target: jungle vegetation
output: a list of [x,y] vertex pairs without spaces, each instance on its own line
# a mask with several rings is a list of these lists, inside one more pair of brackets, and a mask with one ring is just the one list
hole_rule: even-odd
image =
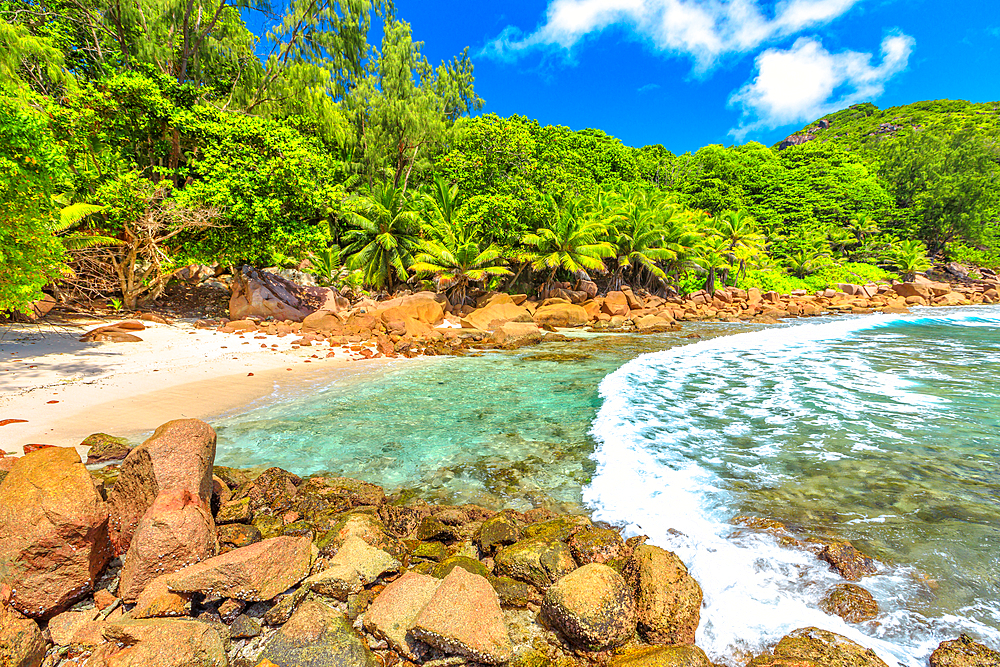
[[[389,0],[293,0],[284,12],[263,0],[0,0],[0,311],[23,310],[45,290],[61,295],[119,298],[130,308],[159,294],[170,271],[192,263],[301,267],[336,285],[383,293],[415,281],[444,291],[460,302],[476,288],[525,289],[586,274],[610,289],[626,283],[651,290],[683,292],[726,285],[818,289],[835,282],[866,282],[920,269],[928,256],[1000,265],[1000,113],[997,105],[951,101],[923,102],[884,111],[865,103],[826,117],[802,131],[813,139],[782,150],[755,142],[676,155],[661,145],[631,147],[599,130],[544,126],[530,118],[483,113],[468,48],[444,63],[432,64]],[[275,25],[264,37],[253,34],[245,19],[258,13]]]

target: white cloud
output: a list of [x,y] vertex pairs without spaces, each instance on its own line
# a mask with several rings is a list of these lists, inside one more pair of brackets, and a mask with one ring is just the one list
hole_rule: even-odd
[[769,15],[762,10],[758,0],[550,0],[544,23],[529,35],[511,25],[483,48],[483,53],[502,59],[513,59],[533,49],[555,46],[569,50],[584,38],[614,26],[626,27],[648,41],[659,50],[692,57],[698,71],[707,71],[725,54],[748,52],[769,40],[794,34],[806,28],[824,24],[842,15],[860,0],[780,0]]
[[789,50],[768,49],[756,57],[757,76],[730,96],[730,105],[742,108],[743,116],[740,126],[730,131],[740,141],[752,130],[778,127],[785,124],[810,121],[827,113],[861,101],[874,99],[881,94],[888,79],[905,69],[915,41],[907,35],[898,34],[885,37],[881,46],[881,65],[871,65],[872,54],[849,51],[831,54],[815,38],[799,38]]

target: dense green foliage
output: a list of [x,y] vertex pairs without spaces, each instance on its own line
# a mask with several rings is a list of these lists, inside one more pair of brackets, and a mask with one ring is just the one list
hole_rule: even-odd
[[49,280],[61,275],[64,249],[54,235],[56,211],[53,205],[53,197],[62,187],[67,175],[65,157],[44,131],[40,122],[0,97],[0,310],[24,310],[29,302],[41,297],[41,289]]
[[[459,302],[478,286],[530,286],[587,276],[612,289],[624,284],[682,291],[736,284],[781,289],[817,289],[836,282],[863,282],[926,269],[926,248],[940,256],[1000,264],[1000,115],[995,106],[942,100],[881,111],[868,103],[829,115],[801,133],[816,139],[784,150],[755,143],[675,155],[662,146],[630,147],[598,130],[545,126],[521,116],[474,115],[481,109],[468,50],[434,67],[389,2],[364,0],[295,1],[260,43],[244,22],[248,12],[275,12],[262,0],[140,0],[79,4],[53,0],[0,0],[0,163],[4,172],[0,235],[0,310],[24,309],[48,281],[64,279],[84,248],[102,248],[68,283],[96,279],[94,290],[134,305],[139,297],[156,297],[169,270],[189,262],[305,266],[330,281],[388,291],[411,279],[432,279]],[[374,19],[384,26],[378,48],[368,41]],[[58,216],[69,203],[80,216]]]

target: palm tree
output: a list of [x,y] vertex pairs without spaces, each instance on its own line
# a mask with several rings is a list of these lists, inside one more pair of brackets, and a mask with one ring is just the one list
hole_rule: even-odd
[[463,213],[461,199],[459,195],[459,189],[457,184],[449,185],[441,176],[436,176],[429,189],[422,194],[422,202],[425,214],[432,224],[440,223],[449,226],[458,223]]
[[922,241],[916,240],[900,241],[894,248],[894,263],[902,275],[904,281],[912,281],[916,273],[927,270],[932,265],[928,258],[926,245]]
[[653,205],[644,192],[637,192],[623,208],[619,218],[610,231],[615,251],[616,266],[611,283],[611,288],[617,290],[622,286],[624,273],[627,269],[638,272],[643,269],[663,283],[667,283],[667,275],[657,262],[677,259],[677,253],[666,247],[663,220],[673,216],[673,209],[665,209],[661,201]]
[[702,238],[697,229],[697,222],[707,218],[703,211],[696,214],[687,212],[680,214],[675,209],[671,209],[669,215],[665,216],[661,223],[664,240],[663,246],[671,251],[672,257],[666,260],[666,272],[673,277],[675,288],[679,285],[680,277],[693,265],[697,247]]
[[860,212],[854,218],[850,220],[847,226],[847,230],[855,237],[858,243],[862,243],[868,235],[878,232],[878,226],[876,222],[869,217],[869,213],[865,212]]
[[345,216],[346,221],[354,228],[344,233],[344,239],[348,244],[342,253],[348,257],[347,265],[349,269],[361,269],[364,283],[374,287],[392,289],[396,281],[405,282],[409,277],[408,271],[414,260],[413,253],[419,248],[421,223],[418,213],[410,208],[410,203],[401,190],[386,183],[375,185],[369,194],[355,198]]
[[526,235],[522,240],[523,244],[534,248],[524,254],[524,260],[531,262],[536,272],[547,268],[551,270],[545,284],[550,285],[554,280],[557,270],[561,268],[571,272],[589,269],[599,272],[607,271],[602,259],[614,255],[614,249],[610,243],[596,240],[606,232],[603,225],[588,218],[577,200],[572,200],[561,206],[557,205],[549,194],[545,198],[550,218],[547,225],[538,229],[535,233]]
[[[728,210],[716,219],[716,233],[724,239],[728,247],[726,258],[731,267],[738,267],[735,279],[738,279],[746,272],[745,253],[738,253],[742,256],[737,259],[737,249],[746,249],[751,256],[763,245],[763,236],[757,232],[754,219],[743,211],[734,211]],[[728,281],[730,268],[721,270],[721,277],[724,284]]]
[[802,279],[807,275],[817,272],[821,267],[821,260],[830,254],[815,247],[809,247],[796,250],[789,254],[787,260],[787,264],[790,271],[794,276]]
[[715,292],[715,281],[717,273],[730,270],[732,267],[728,259],[730,255],[728,241],[723,237],[712,234],[702,240],[696,249],[696,255],[693,260],[693,264],[707,273],[704,290],[710,294]]
[[439,275],[439,284],[444,285],[450,301],[456,305],[464,305],[467,297],[467,290],[470,282],[481,282],[492,276],[510,275],[510,271],[503,263],[500,248],[492,244],[483,251],[470,229],[471,225],[458,223],[450,225],[441,224],[428,229],[436,238],[427,240],[421,243],[421,252],[415,256],[415,262],[411,267],[412,271]]

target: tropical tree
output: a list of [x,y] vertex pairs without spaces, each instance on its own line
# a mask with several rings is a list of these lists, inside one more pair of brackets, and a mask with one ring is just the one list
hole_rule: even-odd
[[665,238],[663,221],[672,217],[674,212],[673,208],[665,208],[660,202],[652,203],[646,193],[638,192],[622,208],[618,219],[609,230],[615,252],[616,267],[613,273],[610,288],[617,290],[622,286],[625,271],[629,270],[637,274],[642,269],[663,283],[667,283],[667,275],[657,262],[676,259],[677,253],[664,245]]
[[411,267],[412,271],[438,275],[440,285],[448,295],[451,302],[457,305],[465,304],[470,283],[482,282],[492,276],[510,275],[511,271],[504,265],[500,248],[493,244],[482,250],[469,223],[457,222],[449,225],[442,224],[428,228],[428,232],[435,237],[421,242],[421,252],[415,256],[415,262]]
[[351,203],[353,208],[344,215],[347,223],[353,227],[342,236],[347,243],[342,254],[348,256],[347,267],[353,270],[360,269],[365,284],[378,288],[392,289],[397,282],[404,282],[410,278],[409,270],[414,261],[414,254],[420,247],[421,218],[401,189],[387,183],[375,185],[369,194],[359,196]]
[[817,271],[821,268],[823,259],[828,257],[829,253],[816,247],[802,247],[789,253],[786,262],[789,270],[792,274],[800,279]]
[[703,289],[710,294],[714,293],[717,274],[731,270],[732,266],[729,261],[730,249],[727,240],[721,236],[710,234],[704,238],[696,248],[693,264],[707,274]]
[[554,281],[556,273],[560,268],[573,273],[583,270],[605,272],[606,268],[602,258],[613,257],[615,250],[609,242],[597,240],[606,232],[603,225],[589,218],[585,213],[580,201],[575,199],[560,205],[549,195],[545,196],[548,217],[547,224],[537,229],[535,233],[524,236],[521,242],[531,248],[524,255],[524,259],[530,262],[535,271],[551,270],[545,282],[548,286]]
[[927,246],[919,240],[900,241],[895,247],[893,261],[905,281],[912,281],[916,273],[927,270],[931,265],[927,255]]
[[[752,217],[744,211],[737,211],[727,210],[715,219],[715,233],[725,240],[727,246],[726,259],[730,267],[737,268],[736,279],[740,278],[746,271],[746,256],[754,254],[763,245],[763,236],[757,232],[756,225]],[[723,284],[728,281],[730,268],[723,268],[721,274]],[[746,250],[748,253],[738,253],[739,250]]]

